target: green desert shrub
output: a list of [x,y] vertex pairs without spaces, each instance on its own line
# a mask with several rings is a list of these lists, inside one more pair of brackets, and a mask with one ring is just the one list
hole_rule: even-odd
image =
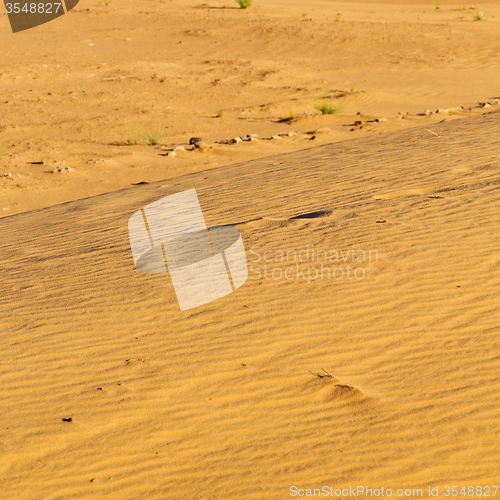
[[145,135],[145,137],[150,145],[156,145],[160,143],[164,135],[161,129],[154,129],[150,131],[142,124],[136,124],[138,123],[130,125],[131,134],[131,138],[127,140],[127,145],[135,145],[141,143],[141,136],[143,139]]
[[240,8],[244,9],[249,7],[253,4],[253,0],[236,0],[240,7]]
[[147,138],[150,145],[158,145],[161,140],[163,136],[163,133],[159,130],[154,130],[150,132],[146,129],[145,132]]
[[339,112],[344,108],[345,104],[345,100],[337,103],[333,104],[331,99],[326,100],[325,96],[320,98],[320,103],[315,105],[315,108],[323,114],[335,114]]
[[476,21],[480,21],[486,19],[486,14],[481,10],[478,9],[473,12],[473,20]]
[[132,145],[138,144],[139,140],[140,140],[141,130],[141,126],[138,124],[131,124],[130,127],[131,134],[131,138],[127,140],[127,144]]

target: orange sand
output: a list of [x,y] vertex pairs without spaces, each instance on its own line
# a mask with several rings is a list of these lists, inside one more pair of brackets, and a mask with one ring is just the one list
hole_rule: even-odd
[[[419,489],[439,488],[439,498],[445,498],[445,486],[498,486],[500,441],[498,335],[500,274],[498,107],[500,7],[483,2],[491,17],[476,23],[456,4],[357,3],[258,1],[246,12],[220,1],[203,6],[184,0],[98,3],[82,1],[74,12],[42,27],[12,36],[2,15],[0,87],[8,103],[1,102],[0,153],[5,172],[13,175],[0,181],[0,330],[4,336],[0,349],[0,498],[8,500],[133,499],[273,500],[292,497],[290,488],[355,487]],[[163,275],[145,275],[134,269],[127,228],[128,217],[153,200],[195,187],[208,225],[235,225],[243,236],[250,272],[248,281],[234,293],[206,305],[180,313],[171,282]],[[311,249],[376,252],[377,259],[352,266],[364,268],[364,279],[266,279],[256,253]],[[126,145],[132,122],[165,129],[161,145]],[[327,95],[345,94],[347,106],[337,115],[320,115],[315,109],[318,88]],[[162,157],[177,145],[187,145],[191,136],[203,136],[207,146]],[[255,133],[261,140],[225,145],[217,141]],[[419,116],[424,111],[461,106],[465,110]],[[296,263],[268,262],[270,273]],[[330,132],[307,134],[328,126]],[[262,139],[295,131],[296,135]]]

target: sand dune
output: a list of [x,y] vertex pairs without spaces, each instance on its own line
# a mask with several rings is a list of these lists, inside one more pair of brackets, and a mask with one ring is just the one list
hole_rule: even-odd
[[[153,182],[252,159],[309,148],[312,131],[329,127],[330,132],[316,135],[315,145],[367,136],[481,114],[481,105],[498,99],[500,10],[497,2],[485,0],[475,7],[446,1],[335,2],[320,0],[255,0],[253,8],[241,11],[234,1],[153,0],[82,0],[68,16],[12,36],[6,15],[0,15],[0,95],[0,216],[6,216],[129,187],[140,182]],[[175,157],[163,156],[179,146],[187,147],[192,136],[201,136],[212,149],[178,152]],[[343,110],[334,115],[323,115],[316,109],[322,98],[334,105],[344,102]],[[256,133],[259,142],[228,145],[220,142]],[[472,21],[475,9],[482,9],[489,18],[481,22]],[[145,132],[161,137],[158,146],[149,145]],[[292,131],[298,135],[277,140],[265,139]],[[464,110],[423,115],[424,111],[451,110],[460,108]]]
[[[12,36],[5,14],[0,17],[0,297],[0,398],[0,500],[135,499],[275,500],[310,490],[319,498],[371,498],[366,490],[346,495],[350,487],[399,490],[439,489],[439,498],[447,498],[446,486],[458,486],[461,498],[494,497],[499,462],[498,295],[499,286],[499,43],[500,6],[492,0],[473,6],[447,1],[358,0],[349,2],[257,0],[251,9],[239,10],[233,1],[86,0],[61,19]],[[233,293],[203,306],[180,312],[170,275],[147,275],[134,269],[127,224],[131,215],[157,199],[196,187],[207,226],[234,225],[243,235],[249,279]],[[341,106],[336,114],[322,114],[317,107],[325,103]],[[477,10],[485,11],[486,20],[473,22]],[[198,147],[189,144],[191,136],[204,138]]]
[[[351,140],[194,173],[4,218],[0,221],[1,317],[3,336],[0,360],[1,411],[0,416],[0,497],[7,499],[274,499],[290,497],[290,488],[369,486],[373,488],[420,488],[454,486],[491,486],[498,482],[499,405],[498,306],[499,275],[498,180],[499,173],[498,132],[500,113],[490,114],[408,130]],[[131,214],[157,198],[195,187],[208,225],[235,225],[242,233],[251,272],[248,281],[235,293],[196,309],[180,312],[171,284],[164,275],[145,275],[134,269],[126,225]],[[351,264],[365,271],[364,279],[310,278],[266,279],[259,254],[275,260],[280,250],[310,251],[315,250],[346,252],[376,251],[377,259]],[[296,262],[273,262],[267,272],[294,267]],[[300,267],[317,268],[321,263],[311,260]],[[328,266],[347,268],[343,261]]]

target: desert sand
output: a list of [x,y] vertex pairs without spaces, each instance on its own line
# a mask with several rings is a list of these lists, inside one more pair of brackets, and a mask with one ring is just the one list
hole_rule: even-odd
[[[256,158],[362,136],[378,134],[482,113],[481,104],[497,105],[500,64],[500,7],[497,1],[474,6],[447,2],[355,2],[256,0],[253,7],[242,10],[231,0],[204,3],[187,0],[153,1],[82,0],[72,12],[50,23],[12,35],[6,14],[0,17],[0,177],[11,174],[0,182],[0,217],[132,186],[141,182],[152,182]],[[325,116],[314,107],[322,103],[321,98],[333,105],[344,103],[339,113]],[[189,139],[201,136],[209,148],[189,152]],[[230,144],[220,143],[253,133],[259,141]],[[162,141],[157,146],[148,144],[146,132]],[[484,12],[486,20],[472,21],[476,11]],[[163,156],[180,146],[187,148],[173,156]],[[425,111],[442,113],[422,115]]]
[[[485,2],[473,9],[455,3],[393,2],[257,2],[245,11],[228,2],[112,2],[81,2],[73,12],[51,23],[14,36],[2,15],[0,157],[6,175],[0,182],[0,328],[4,337],[0,349],[0,498],[8,500],[127,499],[282,499],[309,488],[315,497],[348,498],[334,491],[360,487],[398,491],[439,490],[439,499],[454,485],[469,498],[494,497],[500,459],[498,292],[500,288],[499,173],[499,5]],[[203,306],[181,312],[168,276],[144,274],[134,269],[127,224],[132,214],[157,199],[195,187],[208,226],[234,225],[242,233],[250,277],[237,291]],[[344,106],[338,114],[322,115],[315,107],[320,95]],[[132,127],[163,135],[156,146],[142,134],[133,145]],[[471,13],[482,7],[488,18],[474,23]],[[231,139],[253,133],[258,140],[231,143]],[[193,136],[204,138],[202,148],[188,145]],[[364,490],[349,498],[371,498]]]

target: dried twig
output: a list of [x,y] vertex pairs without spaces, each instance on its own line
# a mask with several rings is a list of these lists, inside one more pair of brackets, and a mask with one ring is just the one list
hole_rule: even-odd
[[441,137],[443,137],[430,130],[425,128],[424,130],[425,130],[433,134],[439,138]]
[[311,374],[320,378],[328,377],[333,378],[335,378],[330,373],[323,369],[322,369],[324,373],[314,373],[310,371]]

